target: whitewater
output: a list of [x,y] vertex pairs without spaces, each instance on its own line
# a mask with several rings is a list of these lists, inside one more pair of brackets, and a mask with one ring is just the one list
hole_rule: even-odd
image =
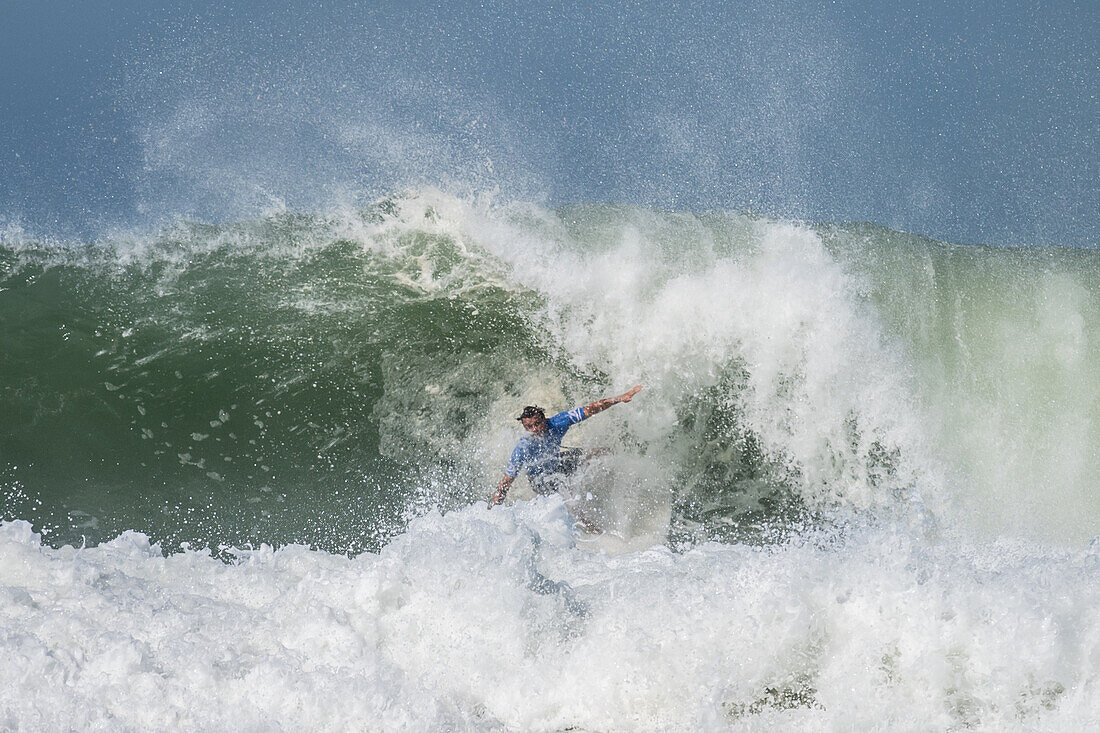
[[[15,730],[737,730],[1080,730],[1100,726],[1100,450],[1100,259],[1092,250],[958,246],[871,225],[791,222],[735,211],[687,212],[593,203],[558,208],[422,189],[314,212],[278,210],[253,220],[114,234],[92,243],[51,242],[10,227],[0,234],[0,495],[5,523],[0,528],[0,727]],[[597,538],[578,531],[560,499],[534,498],[519,481],[506,507],[485,506],[518,432],[514,418],[525,403],[564,409],[643,383],[639,397],[571,430],[566,443],[606,451],[575,478],[576,495],[607,531]]]

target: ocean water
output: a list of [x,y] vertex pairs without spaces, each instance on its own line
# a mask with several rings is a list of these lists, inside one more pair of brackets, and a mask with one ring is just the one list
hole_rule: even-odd
[[[217,225],[186,223],[75,244],[36,238],[11,226],[0,235],[0,582],[0,727],[18,730],[861,730],[1082,730],[1100,726],[1100,341],[1100,254],[1086,249],[957,246],[875,226],[783,221],[736,211],[693,212],[598,204],[545,206],[415,188],[361,206],[272,213]],[[578,531],[560,499],[533,498],[521,479],[505,507],[485,508],[518,431],[514,417],[529,402],[563,410],[638,384],[638,397],[572,429],[566,442],[600,452],[574,480],[575,495],[606,531],[597,538]]]

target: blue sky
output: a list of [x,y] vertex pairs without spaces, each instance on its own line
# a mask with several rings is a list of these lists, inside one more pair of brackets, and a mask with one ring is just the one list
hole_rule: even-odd
[[575,201],[616,201],[671,208],[733,208],[818,220],[867,220],[952,241],[1004,244],[1099,245],[1098,120],[1100,9],[1088,2],[985,3],[980,9],[953,3],[670,3],[264,3],[30,2],[0,1],[0,220],[45,235],[95,237],[118,228],[156,226],[177,216],[219,221],[254,215],[273,206],[320,208],[335,200],[368,199],[404,185],[437,185],[458,191],[485,190],[550,205]]

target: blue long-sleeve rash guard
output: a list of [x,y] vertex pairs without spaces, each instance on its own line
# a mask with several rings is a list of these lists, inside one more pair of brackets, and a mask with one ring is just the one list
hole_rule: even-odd
[[529,478],[537,480],[559,469],[559,455],[562,440],[569,427],[585,419],[587,415],[583,406],[559,413],[547,419],[547,433],[543,436],[537,436],[529,433],[521,437],[514,448],[505,470],[506,475],[515,478],[525,467]]

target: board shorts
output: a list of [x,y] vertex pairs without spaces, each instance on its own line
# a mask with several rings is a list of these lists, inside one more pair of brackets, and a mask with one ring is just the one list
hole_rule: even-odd
[[558,470],[535,476],[529,476],[531,487],[536,494],[543,496],[560,493],[567,499],[572,498],[569,494],[565,479],[576,471],[583,459],[584,455],[582,450],[578,448],[563,448],[558,455]]

